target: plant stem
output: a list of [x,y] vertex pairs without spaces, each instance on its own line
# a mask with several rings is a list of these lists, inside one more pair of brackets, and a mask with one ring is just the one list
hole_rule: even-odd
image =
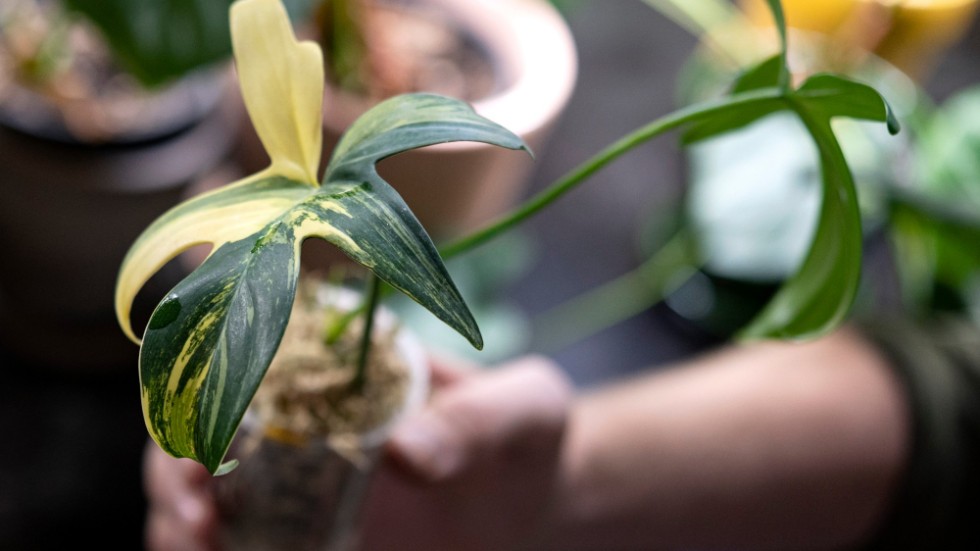
[[647,4],[698,38],[705,44],[720,58],[738,67],[746,66],[759,58],[761,53],[755,42],[755,31],[744,13],[729,2],[722,0],[642,0]]
[[779,76],[779,84],[784,92],[789,93],[792,85],[788,65],[788,44],[786,22],[781,0],[767,0],[770,10],[779,39],[779,53],[781,69]]
[[[563,177],[516,208],[485,227],[438,249],[442,257],[448,259],[473,249],[489,241],[528,219],[576,187],[597,172],[631,150],[660,135],[685,125],[710,117],[719,112],[737,106],[746,107],[784,97],[784,91],[768,89],[745,92],[717,100],[704,102],[677,110],[642,127],[614,142]],[[340,318],[326,335],[328,340],[341,334],[352,320],[365,311],[365,305]]]
[[361,307],[357,311],[366,311],[358,359],[357,370],[351,384],[353,390],[358,393],[363,390],[366,378],[366,373],[372,341],[373,326],[381,289],[381,281],[373,272],[369,277],[365,299]]
[[549,352],[554,352],[644,311],[661,301],[670,290],[678,273],[685,268],[695,269],[701,264],[688,230],[680,229],[661,249],[635,269],[594,289],[577,296],[542,314],[535,319],[534,349]]
[[755,103],[767,102],[783,97],[782,91],[766,90],[756,90],[683,108],[654,121],[636,130],[613,143],[517,208],[482,229],[440,248],[440,252],[444,258],[450,258],[474,248],[494,238],[534,215],[576,187],[592,175],[632,149],[662,134],[682,126],[711,116],[718,112],[737,106],[748,107]]
[[324,343],[329,346],[335,344],[343,334],[350,323],[360,315],[364,310],[367,304],[363,304],[354,309],[341,313],[324,332]]
[[328,77],[341,88],[358,93],[368,93],[370,86],[367,74],[369,65],[364,33],[364,22],[362,0],[329,0],[320,6],[322,39],[325,46]]

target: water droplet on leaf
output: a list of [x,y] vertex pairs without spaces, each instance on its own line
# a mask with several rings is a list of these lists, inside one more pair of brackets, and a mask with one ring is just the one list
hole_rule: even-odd
[[149,322],[149,329],[155,330],[164,328],[171,324],[179,316],[182,306],[176,295],[168,295],[156,308]]

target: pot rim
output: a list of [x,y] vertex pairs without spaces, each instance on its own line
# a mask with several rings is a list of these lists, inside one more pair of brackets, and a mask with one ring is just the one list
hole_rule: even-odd
[[[400,322],[395,314],[386,308],[380,306],[375,314],[375,332],[382,332],[396,328],[394,348],[403,357],[408,376],[408,383],[401,406],[395,410],[387,421],[362,433],[347,433],[325,436],[326,443],[336,449],[349,449],[353,447],[363,451],[371,451],[384,445],[395,426],[407,416],[421,409],[428,397],[430,385],[430,373],[426,353],[420,340]],[[318,284],[315,297],[317,304],[322,307],[330,306],[345,309],[353,309],[359,306],[360,294],[352,289],[323,282]],[[257,421],[254,410],[248,408],[243,423],[249,420]],[[357,446],[351,445],[352,437]]]
[[[487,51],[503,85],[487,96],[470,102],[477,113],[508,129],[525,139],[551,125],[558,117],[571,98],[577,77],[578,58],[572,34],[560,13],[548,2],[541,0],[426,0],[427,3],[446,10],[455,21]],[[364,99],[327,88],[324,112],[324,126],[339,135],[366,108]],[[463,150],[485,148],[486,144],[471,142],[453,142],[423,148],[416,151],[441,150]]]
[[[376,448],[384,444],[393,429],[402,419],[421,408],[427,399],[430,383],[430,375],[426,355],[420,340],[403,325],[392,311],[380,306],[375,313],[375,331],[379,332],[397,328],[394,344],[395,348],[403,357],[409,378],[409,382],[402,405],[392,415],[387,422],[356,436],[359,446],[365,449]],[[339,306],[345,309],[353,309],[358,307],[361,294],[348,288],[323,283],[317,288],[316,300],[322,306]]]
[[555,120],[568,102],[574,89],[577,76],[577,55],[573,38],[565,21],[551,3],[538,0],[441,0],[451,5],[459,18],[472,28],[474,35],[486,41],[488,49],[499,56],[505,71],[514,71],[505,88],[473,103],[474,109],[480,114],[523,137]]
[[[92,141],[76,136],[64,121],[60,112],[41,95],[25,86],[13,85],[18,103],[10,104],[6,101],[0,101],[0,127],[8,129],[40,140],[82,149],[113,147],[118,148],[135,147],[154,143],[185,132],[219,109],[233,86],[230,63],[220,63],[194,71],[155,90],[144,89],[143,93],[147,94],[142,100],[142,111],[105,140]],[[28,113],[23,110],[24,104],[32,104],[35,108]]]

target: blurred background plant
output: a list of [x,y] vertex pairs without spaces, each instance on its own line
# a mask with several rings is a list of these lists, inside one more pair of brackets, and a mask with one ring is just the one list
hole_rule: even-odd
[[[947,48],[963,36],[978,7],[972,0],[887,2],[855,0],[816,3],[790,0],[784,3],[792,44],[789,61],[795,82],[824,71],[844,72],[883,91],[906,130],[897,138],[888,136],[878,124],[841,119],[833,122],[859,189],[866,248],[870,256],[858,301],[859,312],[888,311],[923,317],[953,310],[978,316],[977,303],[980,269],[980,204],[976,200],[980,176],[976,121],[980,88],[965,88],[941,105],[934,105],[921,85]],[[802,261],[813,238],[820,204],[820,172],[816,154],[802,125],[790,115],[776,115],[758,122],[743,131],[687,147],[685,193],[674,202],[656,206],[643,233],[644,262],[637,269],[544,313],[535,323],[537,348],[555,351],[662,302],[681,325],[718,341],[730,338],[761,310]],[[733,3],[715,0],[644,0],[648,4],[698,36],[700,44],[685,65],[678,82],[678,100],[683,106],[726,93],[744,69],[773,49],[767,4],[762,0]]]
[[[63,120],[70,136],[91,143],[136,138],[160,127],[162,133],[172,132],[182,122],[167,124],[175,103],[188,103],[187,98],[169,91],[179,79],[225,59],[228,53],[227,2],[191,2],[176,0],[142,2],[70,0],[9,0],[0,7],[0,101],[6,113],[17,112],[38,119],[56,115]],[[196,95],[207,94],[199,76],[192,86]]]
[[[108,48],[112,62],[146,88],[157,88],[198,69],[228,60],[231,53],[227,14],[231,0],[204,2],[193,0],[149,0],[138,2],[123,0],[9,0],[0,10],[0,26],[13,72],[31,83],[57,86],[56,78],[78,79],[77,70],[87,67],[104,73],[108,64],[104,59]],[[420,29],[400,30],[389,21],[393,12],[406,9],[412,2],[373,0],[285,0],[288,9],[325,48],[329,79],[338,86],[379,99],[407,91],[417,91],[419,80],[430,86],[438,79],[418,76],[417,70],[431,71],[418,62],[419,50],[437,51],[437,55],[451,55],[454,44],[446,45],[437,20]],[[571,10],[579,0],[551,0],[562,10]],[[434,70],[446,71],[446,63]]]
[[[136,351],[119,334],[112,315],[113,282],[126,250],[145,225],[180,199],[188,188],[226,165],[241,123],[234,101],[226,101],[228,66],[221,62],[220,39],[227,34],[226,2],[0,0],[0,217],[0,362],[5,380],[0,386],[0,432],[5,436],[5,451],[0,458],[0,549],[59,549],[71,541],[102,541],[107,547],[140,548],[143,514],[140,460],[146,437],[138,402],[129,397],[135,380]],[[172,265],[150,286],[165,293],[182,273]],[[101,527],[105,518],[113,518],[115,529]]]

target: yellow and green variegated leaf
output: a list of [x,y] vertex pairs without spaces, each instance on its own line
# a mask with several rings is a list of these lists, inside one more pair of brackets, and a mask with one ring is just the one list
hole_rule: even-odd
[[322,116],[324,85],[324,66],[322,52],[314,42],[296,42],[285,8],[279,0],[240,0],[231,7],[231,28],[233,48],[242,94],[252,122],[272,162],[271,173],[316,186],[322,146]]
[[140,352],[140,379],[144,418],[151,435],[161,448],[177,457],[188,457],[199,461],[213,473],[218,472],[223,457],[242,417],[280,342],[294,298],[298,267],[298,243],[289,224],[277,223],[243,239],[222,246],[189,277],[176,286],[159,305],[151,317]]
[[151,225],[135,242],[121,267],[116,296],[117,315],[128,336],[135,338],[129,318],[132,301],[142,286],[163,264],[193,245],[209,243],[215,247],[205,262],[173,289],[156,308],[145,331],[139,360],[145,420],[153,438],[170,454],[200,460],[212,473],[221,471],[221,461],[249,402],[272,360],[287,323],[296,288],[302,241],[313,236],[326,240],[431,311],[480,349],[483,340],[473,317],[450,278],[433,243],[401,197],[376,174],[376,161],[411,148],[452,141],[480,141],[514,149],[526,148],[518,136],[476,114],[463,102],[432,95],[404,96],[387,101],[365,114],[342,141],[322,186],[314,179],[319,161],[323,75],[320,51],[315,45],[296,42],[279,0],[240,0],[231,12],[233,42],[243,93],[251,117],[273,163],[257,175],[176,206]]
[[140,342],[131,326],[130,312],[133,301],[140,289],[161,267],[180,253],[196,245],[211,244],[216,249],[229,242],[239,240],[258,231],[314,192],[310,186],[284,178],[266,177],[253,177],[194,198],[179,205],[163,215],[144,231],[131,247],[121,266],[115,293],[115,303],[117,318],[124,331],[133,341]]
[[337,145],[327,169],[326,180],[369,179],[374,172],[374,164],[387,157],[411,149],[442,143],[461,141],[483,142],[511,149],[529,150],[520,138],[504,128],[478,115],[465,103],[434,94],[406,94],[386,100],[373,108],[350,127]]
[[[479,347],[483,345],[479,330],[432,244],[398,195],[383,188],[379,192],[371,182],[340,182],[316,189],[278,177],[235,186],[222,193],[213,193],[174,209],[137,242],[131,257],[138,260],[167,238],[168,230],[181,228],[182,219],[196,225],[199,232],[212,231],[226,240],[205,262],[167,295],[154,311],[143,337],[140,366],[145,419],[152,436],[169,454],[197,459],[215,473],[246,408],[271,361],[286,325],[295,291],[302,240],[313,236],[325,239],[428,308]],[[235,223],[230,213],[236,205],[263,214],[237,226],[243,232],[266,219],[259,229],[237,239],[224,223]],[[255,206],[245,189],[264,196],[265,205]],[[123,278],[131,270],[148,271],[127,263],[123,270]],[[274,206],[284,206],[277,216],[269,216]]]
[[310,236],[328,240],[397,289],[416,300],[478,347],[483,347],[479,329],[451,279],[433,243],[401,197],[377,174],[374,164],[379,158],[423,144],[474,139],[521,149],[521,139],[473,113],[468,106],[455,100],[427,95],[395,99],[397,105],[429,115],[394,124],[400,109],[365,114],[377,134],[363,131],[353,156],[343,156],[325,184],[315,188],[289,178],[268,175],[269,171],[178,205],[151,225],[135,243],[123,264],[117,289],[117,314],[129,334],[129,306],[139,289],[158,268],[181,251],[201,243],[214,243],[214,253],[158,305],[144,334],[139,358],[145,419],[153,437],[169,454],[198,460],[215,473],[246,408],[273,357],[284,330],[295,291],[301,243]]
[[[530,151],[521,139],[505,128],[476,114],[470,106],[460,101],[432,94],[406,94],[389,99],[377,105],[357,120],[348,130],[338,144],[327,168],[323,186],[327,188],[344,187],[356,183],[370,187],[379,197],[385,198],[384,204],[391,209],[391,215],[401,220],[404,228],[418,236],[418,243],[425,243],[427,248],[431,246],[431,242],[424,230],[397,192],[378,175],[375,164],[384,158],[412,149],[442,143],[465,141],[481,142],[510,149]],[[418,280],[416,288],[408,288],[376,266],[371,269],[381,278],[425,307],[476,345],[473,332],[465,328],[469,323],[456,311],[439,302],[439,296],[428,287],[438,279]],[[433,247],[424,253],[439,258],[437,250]],[[450,187],[458,182],[440,182]],[[358,262],[366,262],[352,255]]]

